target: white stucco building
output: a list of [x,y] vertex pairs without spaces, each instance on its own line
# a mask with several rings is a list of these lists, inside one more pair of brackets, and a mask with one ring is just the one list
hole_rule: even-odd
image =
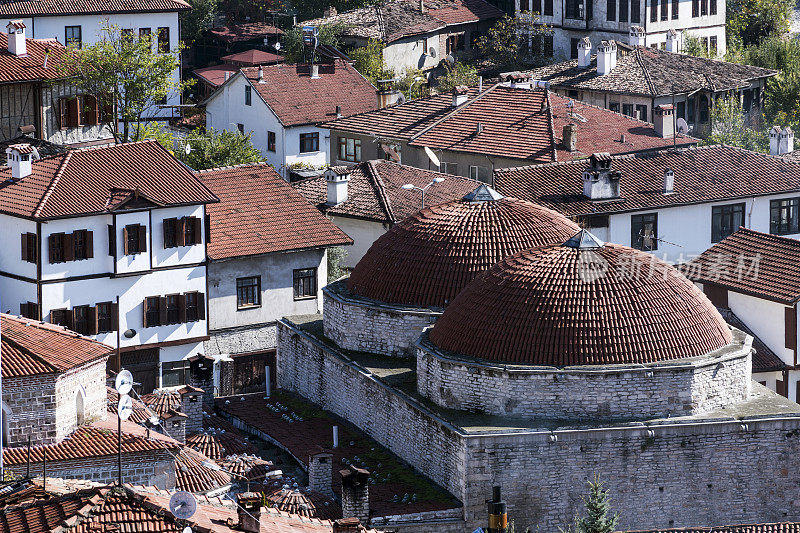
[[122,366],[132,371],[145,393],[157,387],[183,384],[185,377],[185,359],[203,352],[203,342],[207,339],[206,304],[206,204],[218,200],[197,178],[154,140],[106,147],[73,151],[32,162],[28,145],[15,145],[9,148],[9,167],[0,172],[4,185],[0,193],[0,219],[6,229],[0,240],[7,253],[0,258],[0,288],[3,310],[62,325],[114,347],[120,344]]
[[321,169],[329,164],[330,134],[326,129],[319,128],[319,124],[340,117],[377,109],[376,89],[357,71],[345,61],[338,60],[330,64],[310,65],[282,64],[243,68],[231,77],[204,102],[206,109],[206,126],[219,130],[239,131],[243,134],[250,134],[253,145],[260,150],[266,161],[288,180],[293,172]]
[[[80,46],[97,42],[102,36],[101,28],[105,21],[134,36],[152,38],[154,50],[165,53],[173,53],[178,47],[180,39],[179,13],[191,8],[184,0],[124,0],[112,3],[95,0],[80,2],[62,2],[58,0],[45,0],[34,2],[23,0],[12,0],[0,4],[0,27],[5,28],[10,20],[21,19],[27,29],[28,37],[36,39],[53,39],[67,46]],[[170,109],[159,110],[151,109],[148,118],[159,117],[167,118],[173,116]],[[165,103],[171,105],[180,104],[180,93],[176,91],[167,98]],[[173,72],[173,80],[179,83],[181,74],[179,68]]]

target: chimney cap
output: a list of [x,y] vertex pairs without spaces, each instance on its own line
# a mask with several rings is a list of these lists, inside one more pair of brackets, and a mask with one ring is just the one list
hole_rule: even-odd
[[592,45],[591,46],[591,41],[588,36],[585,37],[579,40],[577,44],[578,48],[591,49]]
[[16,144],[12,144],[7,147],[6,152],[15,151],[21,154],[26,154],[33,153],[33,148],[31,144],[25,143],[18,143]]
[[454,87],[452,91],[453,93],[454,94],[459,95],[466,94],[468,91],[468,87],[464,85],[459,85]]
[[243,492],[238,494],[237,498],[239,505],[256,504],[260,505],[262,499],[262,494],[255,492]]
[[7,25],[6,28],[9,30],[21,30],[26,28],[26,26],[23,21],[22,19],[17,19],[13,20],[10,20]]
[[679,34],[674,28],[670,28],[667,33],[667,39],[674,39],[678,37],[680,35]]

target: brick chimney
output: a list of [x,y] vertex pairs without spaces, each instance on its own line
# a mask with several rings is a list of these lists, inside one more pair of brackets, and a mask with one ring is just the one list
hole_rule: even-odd
[[24,143],[10,145],[6,148],[7,166],[11,168],[12,182],[28,176],[32,173],[32,166],[33,148],[30,144]]
[[360,520],[354,517],[349,517],[336,520],[333,523],[332,533],[359,533],[362,529]]
[[261,509],[262,497],[260,493],[254,492],[243,492],[238,495],[238,504],[237,508],[238,516],[238,522],[237,526],[239,530],[248,533],[261,533]]
[[348,469],[341,470],[342,486],[341,504],[342,504],[343,517],[348,518],[354,517],[359,519],[362,523],[367,524],[369,519],[369,471],[356,467],[351,464]]
[[645,29],[641,26],[635,25],[630,27],[629,32],[629,42],[630,46],[645,46]]
[[577,127],[574,123],[565,124],[563,128],[562,139],[563,148],[571,152],[575,152],[577,149]]
[[674,128],[675,124],[674,119],[674,107],[670,104],[663,104],[656,107],[654,111],[654,128],[658,136],[662,138],[672,138],[675,132]]
[[16,56],[27,56],[25,30],[26,26],[22,20],[16,19],[9,22],[6,27],[8,35],[8,52]]
[[620,171],[612,169],[612,159],[609,153],[595,153],[590,156],[590,165],[582,174],[584,195],[591,200],[607,200],[619,198],[620,194]]
[[327,200],[326,204],[330,206],[338,205],[348,200],[348,190],[350,178],[350,172],[348,167],[329,167],[325,172],[325,176],[327,184]]
[[589,37],[584,37],[578,41],[577,47],[578,51],[578,67],[583,68],[588,68],[591,60],[591,52],[592,46]]
[[452,93],[452,107],[458,107],[465,103],[468,99],[468,87],[460,85],[453,88]]
[[182,444],[185,444],[186,428],[186,423],[187,417],[183,412],[171,411],[170,412],[162,414],[162,426],[166,434]]
[[673,53],[680,53],[680,35],[675,29],[671,29],[667,31],[666,42],[666,51]]
[[331,453],[323,452],[309,456],[308,473],[308,481],[309,489],[324,495],[332,499],[334,495],[332,487],[332,469],[333,457]]
[[202,408],[203,390],[198,388],[187,385],[183,387],[178,391],[181,396],[181,411],[186,415],[185,430],[186,435],[201,433],[203,429],[203,412]]
[[597,71],[599,75],[607,75],[616,67],[617,55],[617,46],[615,41],[609,41],[603,40],[598,48],[597,55]]

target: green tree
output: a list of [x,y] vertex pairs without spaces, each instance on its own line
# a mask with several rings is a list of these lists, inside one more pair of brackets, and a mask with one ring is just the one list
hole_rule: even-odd
[[[171,93],[181,90],[182,86],[173,76],[179,65],[179,49],[160,54],[151,39],[135,38],[130,34],[126,35],[117,27],[106,21],[101,24],[100,40],[93,44],[70,49],[61,67],[66,75],[73,75],[74,82],[80,91],[96,96],[100,109],[107,109],[113,105],[116,113],[103,113],[105,122],[113,132],[116,142],[127,142],[138,136],[130,131],[132,125],[137,129],[142,127],[142,117]],[[118,132],[117,117],[123,126],[122,132]]]
[[437,91],[443,93],[451,91],[454,87],[462,85],[469,86],[477,83],[478,77],[476,69],[471,65],[457,61],[452,65],[445,63],[447,71],[445,75],[441,76],[437,79]]
[[752,126],[745,115],[739,98],[735,97],[725,99],[720,98],[715,101],[711,114],[711,133],[704,142],[708,144],[725,144],[755,151],[766,151],[768,145],[766,133]]
[[340,246],[328,248],[327,253],[327,276],[328,284],[339,279],[347,273],[346,267],[344,262],[348,254],[344,247]]
[[767,96],[765,108],[765,115],[769,124],[788,125],[795,131],[800,131],[800,71],[796,71],[782,72],[768,81],[767,90]]
[[712,58],[716,56],[708,50],[701,39],[684,31],[681,38],[682,44],[682,52],[691,56],[707,58]]
[[190,44],[200,37],[205,30],[212,27],[214,19],[217,13],[218,4],[218,0],[187,0],[191,6],[191,9],[180,12],[180,27],[181,33],[180,38],[185,44]]
[[757,44],[769,36],[782,35],[788,32],[795,3],[794,0],[727,0],[726,34],[729,45],[733,47]]
[[589,496],[583,499],[585,507],[585,515],[581,517],[576,516],[573,525],[562,531],[564,533],[612,533],[616,531],[616,527],[619,517],[618,513],[612,513],[609,494],[609,490],[604,487],[598,476],[595,476],[593,480],[588,481],[589,491]]
[[489,29],[487,34],[479,38],[477,42],[478,49],[494,66],[499,68],[515,66],[522,62],[528,64],[544,64],[552,58],[546,57],[542,39],[548,35],[552,35],[552,30],[546,25],[538,23],[538,14],[529,12],[522,12],[516,17],[504,16]]
[[426,75],[422,70],[415,68],[408,68],[403,71],[397,82],[397,87],[403,94],[407,100],[416,99],[425,96],[429,94]]
[[384,45],[382,41],[375,39],[370,39],[366,46],[357,48],[352,51],[350,56],[354,63],[354,67],[375,86],[378,80],[385,79],[390,79],[394,77],[394,72],[385,67],[383,55]]
[[794,38],[775,35],[765,39],[760,43],[731,50],[728,55],[727,59],[737,63],[745,64],[787,72],[800,71],[800,41]]
[[184,144],[190,145],[190,153],[186,154],[184,150],[177,150],[175,154],[177,158],[193,169],[198,170],[247,163],[257,162],[263,159],[259,150],[252,146],[250,135],[243,135],[239,133],[225,130],[217,131],[210,127],[206,132],[194,132],[187,136]]
[[[308,60],[302,38],[302,26],[298,26],[293,27],[285,33],[282,42],[282,53],[287,63],[302,63]],[[320,44],[329,45],[339,48],[341,44],[340,37],[349,27],[343,23],[331,23],[318,26],[319,32],[318,39]],[[318,56],[315,60],[319,60]]]

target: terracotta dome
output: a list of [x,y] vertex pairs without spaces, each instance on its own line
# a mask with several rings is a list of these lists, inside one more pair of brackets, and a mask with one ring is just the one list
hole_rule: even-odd
[[370,249],[355,267],[348,281],[348,289],[354,294],[392,304],[433,307],[444,307],[473,279],[505,257],[528,248],[562,242],[578,231],[578,226],[558,213],[533,203],[513,198],[504,198],[488,186],[483,185],[462,199],[424,209],[402,221],[374,242]]
[[649,254],[619,245],[602,243],[587,232],[582,231],[566,243],[527,250],[506,258],[466,287],[443,313],[430,333],[430,341],[443,350],[485,360],[523,364],[559,366],[646,363],[703,355],[731,343],[732,335],[724,320],[703,293],[673,267]]

